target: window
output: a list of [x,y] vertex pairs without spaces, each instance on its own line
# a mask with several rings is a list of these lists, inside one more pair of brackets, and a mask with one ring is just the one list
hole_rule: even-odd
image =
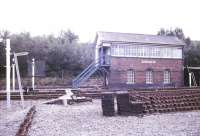
[[152,84],[153,82],[153,71],[152,70],[148,70],[147,72],[146,70],[146,84]]
[[131,56],[131,46],[127,46],[125,49],[125,53],[127,56]]
[[118,46],[119,50],[119,56],[125,56],[125,46],[124,45],[120,45]]
[[127,73],[127,84],[134,84],[135,82],[135,78],[134,80],[135,74],[133,70],[128,70]]
[[134,45],[128,44],[118,44],[116,45],[112,45],[111,48],[111,54],[112,56],[121,57],[135,57],[152,58],[174,58],[181,59],[182,57],[182,50],[181,48],[173,47],[166,47],[162,46],[158,47],[154,46]]
[[164,84],[169,84],[170,82],[170,71],[169,70],[165,70],[164,73]]

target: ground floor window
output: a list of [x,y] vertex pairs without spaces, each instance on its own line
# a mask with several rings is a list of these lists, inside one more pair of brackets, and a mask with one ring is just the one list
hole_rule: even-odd
[[134,70],[128,70],[127,73],[127,84],[134,84],[135,82],[135,75]]
[[147,70],[146,73],[146,84],[152,84],[153,82],[153,71],[151,70]]
[[169,70],[165,70],[164,73],[164,84],[169,84],[170,82],[170,71]]
[[[159,76],[159,75],[155,70],[155,74],[154,71],[151,69],[147,69],[149,70],[143,71],[145,72],[145,76],[144,76],[146,84],[153,84],[154,82],[154,73],[155,75],[155,76]],[[126,83],[129,84],[135,84],[136,82],[137,76],[136,78],[135,73],[138,72],[132,69],[128,69],[130,70],[127,70],[126,75],[126,81],[127,79]],[[163,73],[163,78],[162,76],[163,80],[163,83],[166,84],[170,84],[171,82],[171,74],[170,70],[164,70]],[[160,83],[160,81],[157,82]],[[139,78],[138,81],[139,83]]]

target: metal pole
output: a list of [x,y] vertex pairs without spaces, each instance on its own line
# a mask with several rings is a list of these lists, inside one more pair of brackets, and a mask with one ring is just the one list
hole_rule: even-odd
[[22,108],[24,108],[24,101],[23,92],[22,88],[20,75],[18,63],[17,55],[14,53],[14,57],[16,68],[17,77],[19,88],[21,100]]
[[189,73],[189,87],[193,86],[192,85],[191,78],[191,73]]
[[103,65],[103,60],[104,62],[103,58],[104,60],[103,55],[103,47],[101,47],[100,54],[100,61],[101,63],[99,64]]
[[13,60],[12,69],[12,81],[13,89],[13,93],[15,90],[15,68],[14,57],[13,59],[12,62]]
[[10,65],[10,49],[11,51],[10,46],[10,39],[6,39],[6,85],[7,99],[7,108],[10,108],[11,107],[10,92],[10,74],[11,70]]
[[35,87],[35,59],[33,57],[32,62],[32,88],[34,91]]

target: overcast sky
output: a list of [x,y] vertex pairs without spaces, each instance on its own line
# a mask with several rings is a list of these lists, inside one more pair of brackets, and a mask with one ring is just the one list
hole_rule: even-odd
[[93,41],[96,31],[126,32],[131,33],[156,34],[160,28],[172,28],[179,27],[183,29],[186,36],[190,36],[192,40],[200,40],[200,4],[199,0],[0,0],[0,30],[6,29],[12,32],[21,32],[26,31],[31,32],[32,35],[57,34],[61,29],[66,30],[70,29],[77,34],[82,42]]

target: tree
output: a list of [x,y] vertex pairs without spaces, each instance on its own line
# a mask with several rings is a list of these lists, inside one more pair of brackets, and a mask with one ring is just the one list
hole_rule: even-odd
[[60,33],[60,36],[59,34],[58,38],[61,42],[63,44],[68,44],[66,43],[71,44],[74,42],[77,42],[79,38],[77,35],[72,32],[70,31],[72,30],[68,30],[67,32],[62,30]]
[[157,35],[170,36],[175,36],[180,39],[184,41],[186,44],[187,45],[189,46],[191,43],[191,41],[189,37],[186,38],[182,29],[180,28],[175,28],[174,30],[172,29],[168,30],[170,29],[167,29],[161,28],[160,31],[158,31]]
[[[76,75],[90,63],[91,63],[94,53],[92,46],[90,43],[79,43],[78,39],[78,35],[69,30],[68,31],[64,31],[62,30],[58,36],[52,35],[34,36],[34,37],[28,32],[24,32],[17,34],[12,34],[7,31],[1,31],[1,35],[5,38],[5,37],[9,37],[11,40],[11,52],[29,52],[29,55],[25,57],[20,57],[19,60],[20,71],[23,77],[23,75],[27,75],[27,61],[31,61],[33,57],[37,60],[41,60],[46,62],[46,74],[50,76],[60,76],[60,73],[63,73],[63,71],[67,73],[71,73],[72,75]],[[6,57],[5,56],[5,47],[0,47],[0,66],[4,66],[5,64],[5,59],[1,59]],[[6,72],[2,72],[2,68],[0,69],[1,73],[5,73]]]
[[187,66],[200,66],[200,42],[198,41],[199,42],[191,41],[192,40],[188,37],[186,38],[182,29],[180,28],[175,28],[174,30],[170,29],[170,30],[162,28],[161,28],[159,32],[158,30],[158,35],[171,36],[175,36],[180,39],[184,41],[186,44],[186,46],[184,48],[184,65]]
[[185,54],[185,65],[190,66],[198,66],[199,68],[200,64],[200,41],[192,41],[190,48],[189,48]]
[[0,38],[5,39],[9,38],[10,34],[11,33],[7,30],[4,30],[0,31]]
[[[5,46],[2,45],[4,44],[0,45],[0,59],[1,57],[0,62],[0,77],[4,77],[5,75],[5,66],[6,64],[5,59],[6,61],[5,52]],[[4,30],[0,31],[0,38],[5,39],[9,38],[10,34],[11,33],[7,30]]]

